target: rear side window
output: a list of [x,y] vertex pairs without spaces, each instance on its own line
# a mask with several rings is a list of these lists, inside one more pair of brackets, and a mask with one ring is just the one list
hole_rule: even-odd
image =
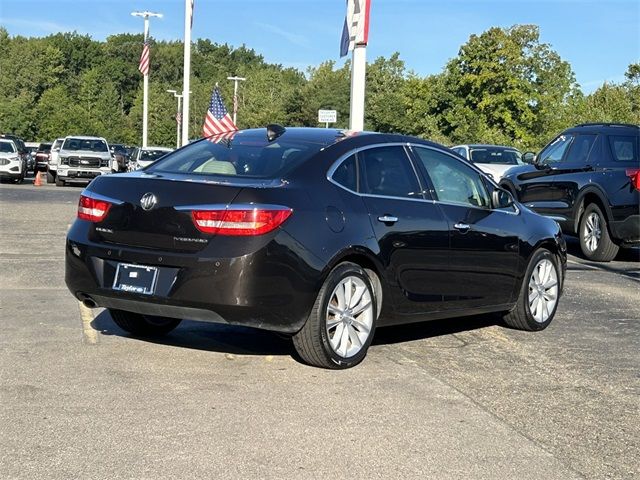
[[423,198],[417,178],[403,147],[397,146],[381,147],[364,150],[358,153],[359,162],[361,171],[361,183],[360,187],[361,193],[383,196],[394,197]]
[[354,192],[357,192],[357,169],[355,155],[351,155],[350,157],[340,164],[333,174],[332,179],[345,188]]
[[279,177],[302,163],[318,152],[323,145],[302,140],[287,140],[286,135],[271,143],[265,138],[250,137],[244,138],[237,134],[233,139],[221,139],[216,142],[215,137],[193,143],[184,148],[164,156],[145,171],[149,171],[188,174],[232,176],[238,177],[272,179]]
[[573,142],[564,161],[572,163],[586,163],[593,145],[598,135],[578,135]]
[[639,159],[638,150],[638,136],[609,136],[609,142],[613,159],[619,162],[633,162],[638,163]]

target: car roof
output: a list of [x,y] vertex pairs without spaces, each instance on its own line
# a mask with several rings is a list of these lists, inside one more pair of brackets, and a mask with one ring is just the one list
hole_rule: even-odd
[[456,145],[450,148],[464,147],[475,148],[488,148],[486,147],[500,148],[512,150],[519,150],[515,147],[502,145],[488,144],[463,144],[459,145]]
[[620,133],[636,135],[640,135],[640,126],[638,125],[617,123],[585,123],[577,125],[566,130],[562,133],[600,133],[613,134]]
[[173,149],[167,147],[155,146],[148,146],[146,147],[140,147],[141,150],[154,150],[169,151],[173,151]]
[[103,137],[89,136],[74,135],[70,135],[65,137],[64,136],[63,140],[70,138],[81,140],[101,140],[106,142],[106,141]]
[[0,138],[0,142],[7,143],[11,143],[15,145],[15,141],[13,139],[7,138]]

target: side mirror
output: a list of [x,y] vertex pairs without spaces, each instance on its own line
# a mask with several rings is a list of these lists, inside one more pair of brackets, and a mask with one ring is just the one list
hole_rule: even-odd
[[513,206],[515,202],[513,197],[510,192],[503,189],[495,189],[492,194],[492,198],[493,208],[497,209],[501,209],[508,208]]
[[522,156],[522,161],[528,164],[535,164],[536,160],[536,156],[534,152],[525,152]]

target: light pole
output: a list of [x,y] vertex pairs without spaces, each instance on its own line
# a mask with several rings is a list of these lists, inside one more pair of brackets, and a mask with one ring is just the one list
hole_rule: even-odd
[[184,52],[183,75],[183,99],[182,132],[181,145],[187,145],[189,141],[190,87],[191,53],[191,34],[193,19],[194,0],[185,0],[184,36]]
[[233,123],[237,126],[236,118],[237,118],[238,101],[237,100],[238,82],[240,81],[244,81],[247,79],[246,78],[235,76],[231,76],[226,79],[234,81],[234,85],[233,108]]
[[[148,68],[146,73],[143,77],[143,131],[142,146],[147,147],[148,127]],[[148,39],[149,29],[149,17],[153,17],[162,18],[163,14],[147,11],[136,11],[131,13],[132,16],[144,17],[144,41],[146,45]]]
[[178,94],[176,90],[165,90],[169,93],[172,93],[174,97],[178,99],[177,111],[176,116],[177,129],[176,148],[180,148],[180,137],[181,133],[180,129],[182,121],[181,112],[181,103],[183,96],[182,94]]

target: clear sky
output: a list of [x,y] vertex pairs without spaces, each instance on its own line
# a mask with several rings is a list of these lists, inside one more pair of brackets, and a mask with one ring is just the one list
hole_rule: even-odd
[[[541,41],[551,44],[564,60],[569,61],[583,90],[589,93],[605,81],[622,82],[628,64],[640,61],[640,0],[555,0],[522,1],[513,0],[372,0],[368,60],[398,51],[408,68],[421,76],[440,72],[448,59],[455,57],[460,46],[474,33],[478,34],[493,26],[507,27],[514,24],[531,23],[541,26]],[[193,38],[207,38],[214,42],[248,46],[264,56],[266,61],[303,69],[329,59],[339,61],[339,42],[345,11],[345,0],[195,0]],[[183,37],[184,0],[0,0],[0,22],[12,35],[41,36],[62,31],[77,31],[101,40],[114,33],[142,32],[142,19],[130,16],[132,10],[150,10],[164,13],[164,19],[152,19],[151,35],[160,39],[178,39]]]

